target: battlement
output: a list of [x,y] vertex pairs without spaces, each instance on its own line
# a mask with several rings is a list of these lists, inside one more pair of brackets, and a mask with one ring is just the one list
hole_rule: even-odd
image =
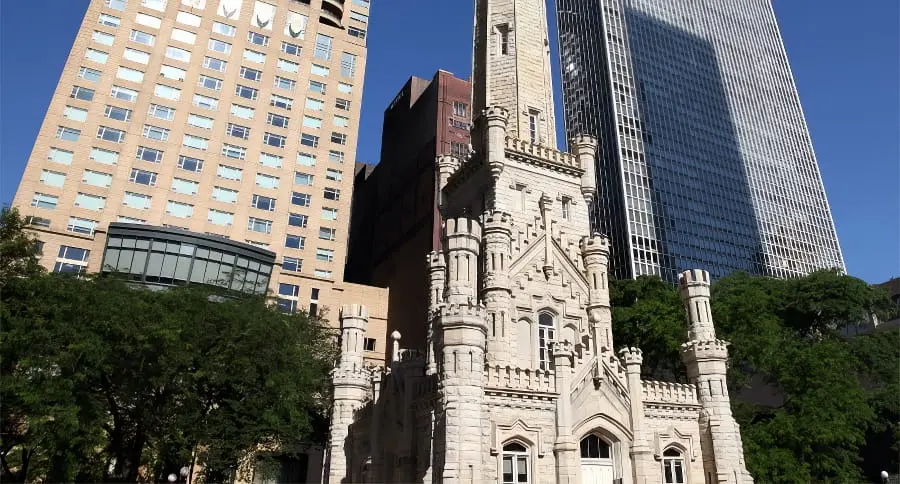
[[436,162],[440,168],[451,167],[455,170],[461,163],[460,159],[452,155],[448,154],[440,154],[436,156]]
[[445,234],[448,238],[458,236],[470,236],[480,239],[482,234],[480,225],[476,220],[463,217],[455,218],[447,219],[444,223]]
[[509,111],[502,107],[498,106],[488,106],[482,110],[482,116],[488,121],[498,121],[502,120],[505,124],[507,122],[509,115]]
[[679,285],[683,287],[686,286],[710,286],[710,276],[707,271],[700,269],[693,269],[682,272],[679,276]]
[[589,252],[609,254],[610,246],[610,240],[605,236],[599,233],[595,233],[590,236],[586,236],[581,239],[579,243],[579,246],[583,255],[587,255]]
[[486,210],[481,216],[481,222],[486,230],[489,226],[494,227],[503,228],[508,230],[513,222],[512,215],[506,212],[495,210]]
[[527,369],[523,368],[488,364],[485,368],[485,388],[495,390],[513,390],[552,393],[556,393],[556,383],[553,371],[538,369]]
[[433,251],[426,255],[426,263],[427,267],[431,270],[438,270],[446,268],[446,261],[444,257],[443,253],[437,251]]
[[697,390],[695,384],[684,384],[668,382],[641,380],[642,392],[642,400],[645,402],[658,403],[677,404],[698,405]]
[[366,367],[345,368],[339,367],[333,369],[331,372],[331,378],[334,385],[341,385],[368,386],[371,377],[371,373]]
[[598,143],[596,138],[586,134],[578,134],[571,139],[569,145],[575,147],[589,147],[595,149]]
[[478,304],[447,304],[437,309],[441,317],[463,317],[478,318],[484,320],[487,316],[485,306]]
[[345,304],[340,306],[340,319],[358,318],[359,319],[368,319],[368,311],[366,306],[358,304]]
[[635,365],[641,366],[643,360],[642,351],[641,349],[634,347],[630,347],[626,348],[622,348],[619,353],[626,367]]
[[700,359],[727,359],[728,352],[727,347],[730,343],[723,340],[716,339],[712,340],[698,341],[695,340],[689,341],[681,345],[683,353],[692,353],[695,358]]
[[583,172],[579,162],[573,154],[562,152],[552,148],[527,141],[509,137],[505,138],[506,149],[510,151],[525,155],[532,160],[542,162],[549,162],[556,165],[560,165],[577,170],[579,174]]

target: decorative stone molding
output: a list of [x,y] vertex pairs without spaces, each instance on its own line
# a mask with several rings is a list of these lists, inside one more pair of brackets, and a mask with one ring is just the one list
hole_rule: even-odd
[[516,440],[517,438],[525,441],[536,449],[536,454],[539,458],[543,458],[546,454],[546,450],[543,437],[543,431],[541,427],[532,427],[528,425],[521,419],[517,419],[511,424],[500,424],[496,422],[491,422],[491,439],[490,454],[494,456],[498,455],[502,450],[503,443],[509,440]]
[[691,461],[695,461],[698,456],[694,437],[689,434],[682,434],[676,427],[669,427],[666,431],[660,432],[656,432],[654,438],[654,447],[653,451],[654,457],[658,462],[662,460],[665,449],[672,446],[676,447],[689,457]]

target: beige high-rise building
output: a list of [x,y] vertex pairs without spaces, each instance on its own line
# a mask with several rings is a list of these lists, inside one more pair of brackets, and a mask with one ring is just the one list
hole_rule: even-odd
[[[44,243],[42,264],[54,271],[122,270],[145,282],[166,284],[231,278],[239,266],[253,276],[257,291],[268,288],[278,295],[282,307],[337,308],[348,292],[364,295],[381,319],[385,311],[376,308],[387,300],[383,290],[343,283],[357,134],[365,64],[370,0],[91,0],[37,138],[14,201]],[[383,353],[383,328],[374,328],[366,349]]]

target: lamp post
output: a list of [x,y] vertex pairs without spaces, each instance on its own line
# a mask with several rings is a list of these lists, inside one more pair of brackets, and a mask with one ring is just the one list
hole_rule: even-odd
[[888,472],[884,470],[880,473],[882,484],[888,484],[889,476]]

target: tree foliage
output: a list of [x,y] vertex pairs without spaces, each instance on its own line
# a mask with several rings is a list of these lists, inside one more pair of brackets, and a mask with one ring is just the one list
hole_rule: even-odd
[[2,292],[2,435],[0,455],[4,483],[44,477],[51,482],[92,481],[134,481],[143,475],[155,477],[193,463],[203,465],[207,481],[218,482],[233,473],[241,460],[251,455],[259,444],[277,445],[286,454],[302,442],[321,437],[321,423],[327,402],[328,376],[334,357],[331,333],[321,322],[304,314],[289,315],[276,311],[262,298],[215,293],[215,288],[196,286],[150,291],[114,277],[78,279],[52,273],[7,279]]
[[[713,287],[712,309],[718,337],[730,341],[728,379],[735,416],[741,426],[748,466],[758,482],[852,482],[864,475],[875,477],[882,468],[897,468],[900,431],[900,341],[896,332],[883,332],[851,338],[840,338],[840,329],[875,314],[884,319],[891,316],[887,295],[858,279],[830,271],[820,271],[802,278],[783,280],[735,274],[722,279]],[[676,288],[657,279],[642,277],[632,281],[615,281],[611,288],[615,344],[641,347],[644,353],[644,375],[651,378],[684,377],[679,352],[688,331]]]

